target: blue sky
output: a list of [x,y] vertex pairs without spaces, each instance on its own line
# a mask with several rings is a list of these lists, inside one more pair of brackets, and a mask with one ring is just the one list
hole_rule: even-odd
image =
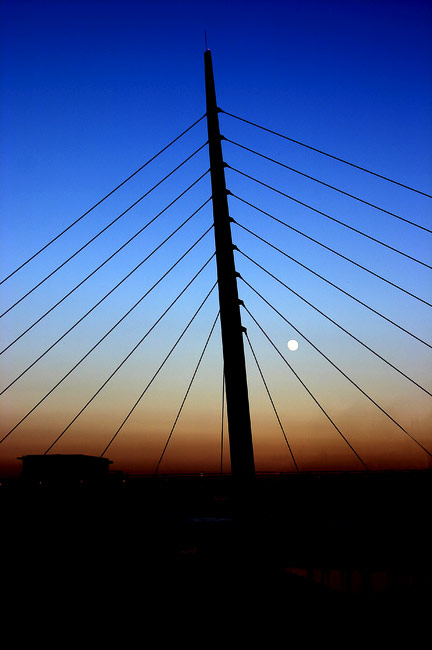
[[[431,4],[391,1],[305,2],[20,2],[2,2],[1,163],[1,202],[2,278],[205,113],[203,58],[205,30],[212,53],[218,103],[225,110],[431,194],[432,164]],[[371,467],[427,467],[429,458],[357,391],[242,282],[239,293],[308,386]],[[213,252],[211,232],[172,274],[60,388],[2,444],[5,468],[20,454],[43,452]],[[431,448],[431,398],[357,344],[237,253],[236,260],[240,273],[329,357],[335,361],[421,443]],[[29,410],[211,224],[211,208],[208,204],[157,254],[1,398],[5,433]],[[233,238],[238,247],[430,391],[432,351],[234,225]],[[99,454],[215,280],[214,263],[208,265],[191,288],[139,350],[54,450]],[[212,194],[208,175],[131,245],[1,357],[4,386],[10,382],[203,202]],[[117,468],[151,472],[172,423],[218,307],[214,292],[160,378],[148,392],[109,452]],[[429,343],[432,326],[430,308],[231,198],[233,218]],[[205,149],[2,320],[2,343],[8,343],[209,168]],[[431,271],[383,248],[227,169],[227,187],[240,196],[431,303]],[[430,228],[431,200],[355,170],[221,114],[221,131],[226,137]],[[431,265],[431,235],[224,143],[225,162]],[[245,313],[243,317],[302,469],[325,467],[358,468],[356,460]],[[24,269],[1,286],[1,305],[8,307],[207,140],[203,122]],[[167,454],[167,469],[217,470],[220,439],[221,358],[217,329]],[[247,352],[257,469],[292,469],[292,465],[251,357]],[[289,354],[285,341],[297,337],[300,350]]]

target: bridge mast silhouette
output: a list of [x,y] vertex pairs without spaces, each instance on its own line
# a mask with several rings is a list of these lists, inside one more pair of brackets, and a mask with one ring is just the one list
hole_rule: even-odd
[[204,54],[208,139],[214,222],[214,228],[222,342],[231,466],[232,478],[237,481],[249,480],[254,477],[255,473],[248,391],[243,340],[244,328],[241,321],[237,282],[238,273],[236,272],[231,231],[231,220],[229,215],[223,157],[222,153],[218,114],[211,53],[207,48]]

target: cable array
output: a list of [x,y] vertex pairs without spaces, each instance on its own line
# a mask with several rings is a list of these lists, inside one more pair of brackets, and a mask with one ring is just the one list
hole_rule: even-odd
[[197,363],[180,406],[161,454],[154,471],[155,476],[156,475],[173,435],[175,429],[192,386],[205,353],[219,317],[219,311],[212,325]]
[[[2,350],[0,351],[0,355],[5,352],[17,342],[35,326],[53,311],[110,261],[148,227],[170,207],[179,199],[183,196],[209,172],[205,172],[192,184],[183,192],[179,195],[168,205],[123,244],[68,292],[58,301],[22,332]],[[196,215],[210,200],[210,198],[203,203],[195,211],[143,260],[97,303],[97,306],[112,293],[156,252],[172,237]],[[94,307],[83,317],[86,317],[95,307]]]
[[241,254],[259,268],[296,296],[306,304],[307,304],[321,315],[362,346],[414,385],[419,388],[432,398],[432,393],[428,391],[425,387],[421,385],[377,352],[370,347],[328,315],[313,304],[265,268],[239,249],[240,254]]
[[[111,295],[128,279],[164,245],[175,234],[198,212],[196,211],[187,219],[149,254],[113,287],[82,316],[70,327],[53,343],[28,366],[12,381],[0,392],[0,396],[5,392],[60,342],[82,322]],[[151,292],[177,265],[194,247],[204,236],[203,234],[192,247],[188,249],[148,291],[142,297],[127,314],[128,315],[144,298],[148,296]],[[125,318],[123,316],[119,323]]]
[[359,455],[329,415],[298,374],[282,354],[269,336],[245,305],[244,308],[251,318],[267,339],[303,387],[319,408],[334,428],[353,452],[366,470],[370,469]]
[[61,269],[69,262],[73,259],[122,218],[126,214],[139,203],[148,196],[167,179],[179,169],[194,156],[205,147],[207,143],[204,143],[189,156],[185,159],[175,168],[168,174],[154,185],[145,193],[141,196],[125,210],[91,238],[83,245],[28,291],[0,315],[0,319],[8,313]]
[[80,410],[58,436],[45,452],[46,455],[63,436],[79,417],[87,408],[123,366],[142,344],[149,335],[159,324],[171,309],[178,301],[181,297],[193,283],[209,263],[213,256],[199,269],[199,270],[164,311],[143,336],[116,367],[99,388]]
[[180,140],[183,136],[194,128],[206,116],[204,114],[159,151],[125,179],[107,194],[99,200],[79,217],[76,219],[68,226],[54,237],[22,263],[4,278],[0,282],[1,285],[18,272],[61,237],[83,219],[96,208],[123,186],[163,153],[169,149],[173,144]]
[[[224,137],[226,141],[278,165],[333,190],[373,208],[407,223],[421,229],[428,230],[416,223],[403,217],[343,190],[305,173],[274,159],[229,139]],[[298,201],[292,197],[285,196],[314,211],[366,237],[401,254],[426,267],[432,269],[432,266],[425,263],[398,250],[393,248],[371,236],[359,230],[352,227],[345,223],[306,204]]]
[[[432,344],[342,287],[339,280],[333,280],[299,259],[293,257],[279,245],[271,242],[272,236],[260,236],[247,221],[242,209],[252,209],[265,229],[267,224],[279,224],[319,247],[316,251],[324,250],[421,304],[432,308],[431,302],[377,272],[361,260],[355,260],[341,249],[341,245],[333,247],[289,223],[287,218],[276,217],[273,211],[257,206],[255,201],[241,196],[233,190],[227,193],[235,201],[236,213],[231,223],[259,242],[265,256],[277,253],[306,270],[319,280],[330,286],[387,323],[432,350]],[[405,264],[414,263],[423,273],[432,270],[432,265],[422,257],[403,250],[404,246],[396,246],[385,237],[376,237],[372,227],[357,227],[334,215],[340,212],[334,209],[331,213],[265,182],[259,176],[238,168],[238,164],[224,163],[233,178],[243,177],[278,196],[278,202],[286,199],[352,233],[353,240],[359,236],[359,241],[371,243],[375,250],[399,256]],[[258,150],[250,141],[245,144],[237,141],[238,139],[222,136],[232,155],[240,150],[249,153],[254,161],[266,161],[380,213],[380,218],[387,222],[388,217],[401,223],[400,228],[432,233],[432,230],[381,205],[381,201],[372,201],[283,162],[273,155]],[[244,246],[234,246],[241,260],[246,260],[251,269],[269,279],[269,282],[281,286],[421,392],[431,398],[432,392],[284,280],[280,273],[271,273],[266,262],[255,259],[255,255]],[[173,239],[209,203],[212,197],[206,199],[193,211],[189,207],[180,224],[169,228],[169,234],[155,240],[160,242],[61,334],[17,374],[0,393],[1,396],[19,381],[120,287],[169,242],[180,241],[181,238]],[[338,363],[323,352],[319,342],[314,342],[284,315],[284,309],[277,308],[269,296],[264,296],[244,274],[237,273],[239,280],[259,301],[258,304],[279,321],[281,320],[301,336],[335,371],[431,459],[431,451],[409,432],[366,388],[362,387],[348,375]],[[159,224],[158,219],[181,199],[189,194],[209,174],[207,169],[173,199],[167,205],[116,248],[109,256],[85,274],[85,277],[74,284],[64,295],[23,329],[0,352],[2,355],[68,300],[66,300],[82,287],[152,224]],[[151,324],[43,452],[48,455],[155,330],[194,283],[215,256],[214,251]],[[208,227],[195,242],[174,259],[177,260],[169,268],[158,274],[158,278],[25,414],[0,440],[3,443],[93,352],[170,274],[189,255],[214,227]],[[181,169],[209,144],[205,142],[57,266],[0,314],[0,319],[31,295],[115,224],[145,198]],[[340,437],[349,448],[366,472],[369,466],[349,440],[350,436],[343,432],[330,415],[331,411],[313,394],[304,378],[295,370],[269,335],[258,315],[252,313],[243,301],[240,301],[247,316],[264,337]],[[0,281],[0,286],[31,262],[197,125],[205,116],[197,120],[112,190]],[[261,130],[396,186],[430,199],[432,195],[273,130],[222,110],[219,112]],[[214,282],[182,331],[125,416],[102,451],[104,457],[122,431],[138,405],[160,374],[216,287]],[[219,317],[219,312],[214,320],[200,353],[167,436],[153,474],[157,474],[189,396]],[[295,456],[259,360],[260,353],[253,346],[246,328],[244,334],[293,464],[297,473],[302,463]],[[224,419],[225,419],[225,376],[222,376],[221,431],[220,431],[220,472],[223,472]]]
[[144,294],[140,298],[106,333],[102,336],[58,382],[29,410],[11,430],[0,439],[0,443],[6,440],[46,399],[66,380],[87,357],[110,335],[150,293],[171,271],[205,236],[214,227],[210,226],[196,241],[176,262],[167,272],[163,274],[155,284]]
[[[237,137],[228,137],[224,135],[222,138],[229,146],[230,155],[237,149],[247,152],[253,156],[255,160],[263,160],[294,173],[312,182],[333,191],[403,223],[408,226],[427,233],[432,233],[431,229],[417,222],[347,190],[334,183],[328,183],[317,177],[283,162],[278,158],[258,150],[252,144],[239,142]],[[256,175],[239,168],[228,159],[224,166],[230,171],[251,181],[264,188],[309,210],[365,239],[406,259],[428,270],[432,270],[432,265],[426,261],[356,226],[351,225],[345,221],[288,193],[279,187],[265,182]],[[244,198],[231,189],[228,194],[241,205],[248,206],[260,214],[285,227],[399,291],[428,307],[432,307],[432,303],[402,286],[334,247],[329,246],[275,215],[267,209],[259,208],[254,200]],[[432,398],[432,392],[357,336],[307,299],[278,276],[268,270],[267,265],[259,262],[243,247],[235,246],[237,252],[274,281],[286,289],[385,364],[428,396]],[[375,309],[341,287],[339,282],[334,282],[284,250],[270,241],[268,237],[260,235],[245,222],[245,217],[240,221],[235,212],[231,219],[233,223],[265,245],[264,254],[271,250],[284,256],[326,283],[430,349],[432,345],[421,337],[415,334],[381,312]],[[291,327],[298,333],[346,379],[394,424],[431,458],[431,453],[420,441],[411,434],[374,399],[345,373],[338,365],[322,352],[319,346],[313,343],[266,298],[240,274],[238,274],[242,281]],[[432,199],[432,195],[351,162],[350,162],[272,130],[244,119],[220,109],[222,113],[329,157],[405,189]],[[265,331],[261,328],[264,334],[269,338]]]
[[260,129],[296,144],[343,163],[359,170],[406,189],[424,196],[428,198],[432,198],[432,195],[385,176],[381,174],[363,167],[352,162],[350,162],[334,155],[304,143],[280,133],[241,117],[237,116],[220,108],[220,112],[231,117]]
[[246,330],[245,335],[248,343],[259,372],[272,407],[281,430],[285,441],[293,461],[295,467],[297,472],[300,471],[296,461],[291,447],[288,440],[281,420],[272,397],[267,383],[253,347],[248,334]]
[[271,248],[278,252],[330,285],[368,309],[385,320],[425,345],[432,349],[432,345],[431,345],[422,339],[384,315],[371,307],[340,287],[298,260],[276,246],[244,226],[237,221],[233,220],[239,227],[267,245]]
[[[388,284],[414,298],[423,303],[429,307],[432,307],[432,305],[426,301],[396,284],[380,276],[358,264],[341,253],[340,253],[317,241],[306,235],[307,237],[324,248],[344,259],[348,262],[350,262],[356,266],[359,266],[363,271],[367,271],[379,278],[380,280],[384,280]],[[298,264],[312,273],[317,276],[336,287],[332,282],[328,281],[321,275],[312,270],[304,264],[303,264],[287,253],[286,253],[279,248],[262,237],[253,232],[250,228],[248,228],[233,218],[233,222],[237,224],[242,229],[269,246],[294,262]],[[290,226],[281,221],[282,224],[290,228]]]
[[[302,332],[279,311],[243,278],[242,277],[243,282],[259,296],[263,302],[264,302],[288,324],[306,341],[332,366],[362,394],[404,433],[414,441],[428,456],[432,457],[432,454],[417,440],[401,425],[381,406],[363,389],[353,380],[334,362],[326,355]],[[247,309],[245,310],[252,316]]]
[[217,285],[216,281],[210,290],[195,312],[166,356],[134,404],[129,411],[103,451],[100,457],[104,456],[136,408],[147,391],[162,369],[192,323]]
[[[337,251],[314,239],[313,241],[334,254],[354,265],[364,271],[399,290],[432,308],[432,304],[420,297],[379,274]],[[293,198],[285,193],[263,182],[256,179],[251,176],[232,167],[228,166],[232,170],[284,196],[291,199]],[[306,207],[311,207],[296,199],[292,199],[299,203],[300,203]],[[311,208],[315,211],[323,215],[325,214],[320,211]],[[296,231],[306,237],[306,235],[298,230]],[[284,226],[288,226],[285,222]],[[307,236],[308,238],[312,240],[312,238]]]

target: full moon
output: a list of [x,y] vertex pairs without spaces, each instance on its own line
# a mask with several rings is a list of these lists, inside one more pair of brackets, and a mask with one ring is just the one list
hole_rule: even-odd
[[291,351],[295,351],[298,349],[299,345],[297,341],[293,339],[291,340],[289,340],[287,345],[289,350]]

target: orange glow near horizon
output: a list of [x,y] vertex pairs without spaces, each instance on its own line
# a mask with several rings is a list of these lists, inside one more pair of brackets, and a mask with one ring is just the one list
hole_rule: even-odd
[[[422,469],[431,465],[426,454],[396,426],[382,418],[351,411],[335,417],[339,428],[372,470],[389,469]],[[179,420],[158,473],[216,473],[220,471],[221,429],[220,404],[210,409],[204,403],[186,408]],[[132,474],[150,474],[154,472],[176,415],[176,406],[164,410],[157,402],[125,426],[105,455],[113,461],[112,470],[120,470]],[[284,429],[300,471],[331,470],[360,470],[365,469],[328,421],[310,413],[282,418]],[[39,416],[37,425],[31,422],[25,423],[3,445],[0,468],[0,475],[19,475],[21,465],[16,456],[43,453],[59,434],[58,422],[65,420],[59,408],[45,416]],[[296,470],[277,421],[267,404],[261,404],[261,408],[252,408],[253,436],[256,470],[260,472],[289,472]],[[115,431],[113,410],[94,414],[67,432],[50,453],[82,453],[99,456]],[[426,446],[430,432],[427,414],[422,417],[413,413],[410,433]],[[226,421],[224,427],[224,451],[223,472],[229,471],[229,447]]]

